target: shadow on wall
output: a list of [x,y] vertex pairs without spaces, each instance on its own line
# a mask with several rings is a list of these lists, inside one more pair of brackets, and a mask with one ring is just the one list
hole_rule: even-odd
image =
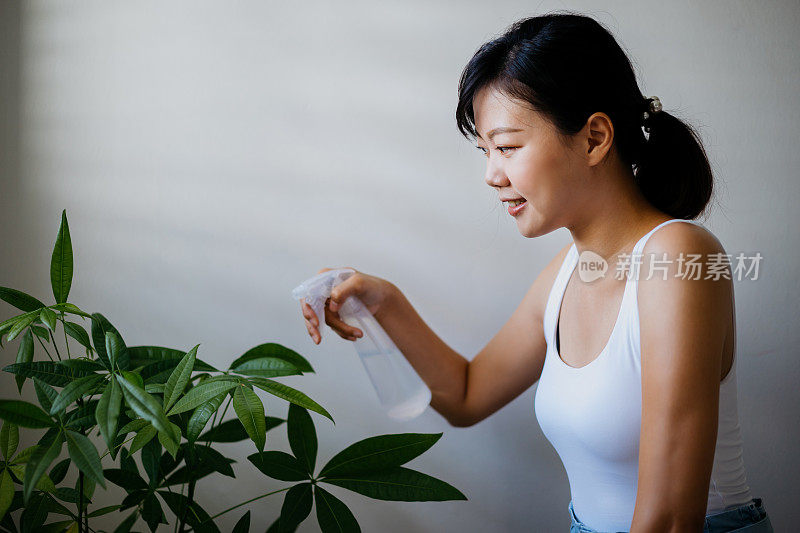
[[[12,227],[12,221],[17,219],[21,186],[20,167],[20,96],[21,76],[20,53],[21,44],[20,33],[21,4],[18,0],[0,1],[0,86],[0,229],[5,230]],[[0,263],[0,278],[9,279],[12,272],[21,272],[24,259],[16,254],[3,254],[3,259]],[[3,231],[6,239],[7,250],[20,250],[14,232]]]

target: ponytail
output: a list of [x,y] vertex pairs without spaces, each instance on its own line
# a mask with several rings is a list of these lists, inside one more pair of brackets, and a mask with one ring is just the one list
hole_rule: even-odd
[[712,195],[713,177],[708,158],[699,135],[693,127],[668,113],[661,111],[650,116],[646,121],[649,128],[649,138],[641,143],[639,153],[633,165],[635,180],[639,188],[647,200],[657,208],[675,218],[690,219],[697,218],[705,209]]

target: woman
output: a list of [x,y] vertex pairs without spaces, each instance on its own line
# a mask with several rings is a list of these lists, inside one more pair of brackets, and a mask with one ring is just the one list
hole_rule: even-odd
[[[536,418],[565,465],[571,487],[571,532],[620,531],[648,532],[663,531],[773,531],[761,498],[753,498],[746,481],[736,403],[734,297],[729,265],[712,270],[708,258],[725,258],[725,250],[711,232],[692,220],[704,212],[712,193],[712,171],[701,143],[693,128],[661,109],[659,98],[642,96],[629,60],[608,30],[591,18],[573,13],[556,13],[517,21],[505,34],[481,46],[462,72],[456,118],[458,127],[487,157],[486,183],[495,188],[524,237],[538,237],[565,226],[574,240],[556,255],[534,281],[508,322],[470,362],[454,351],[429,328],[395,284],[360,272],[333,289],[324,319],[343,339],[356,340],[363,332],[341,321],[337,309],[348,296],[361,298],[432,391],[431,406],[455,426],[466,427],[483,420],[538,382],[534,403]],[[304,303],[307,330],[316,344],[320,342],[318,316]],[[687,275],[686,254],[701,254],[700,270]],[[605,275],[583,281],[593,268],[606,264]]]

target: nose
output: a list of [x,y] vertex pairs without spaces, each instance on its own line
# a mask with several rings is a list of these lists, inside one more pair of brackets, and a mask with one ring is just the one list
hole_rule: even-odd
[[485,181],[488,185],[496,188],[501,187],[508,186],[510,183],[502,166],[497,158],[487,157],[487,165],[485,177]]

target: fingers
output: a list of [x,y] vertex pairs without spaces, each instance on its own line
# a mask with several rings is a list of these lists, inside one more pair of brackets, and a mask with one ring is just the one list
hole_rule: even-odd
[[304,301],[301,304],[302,312],[305,319],[305,325],[310,336],[315,344],[319,344],[321,337],[319,333],[319,321],[311,307]]
[[363,337],[363,332],[357,328],[348,324],[341,319],[337,313],[333,312],[326,308],[326,323],[341,337],[347,340],[351,340],[353,341]]
[[[341,337],[346,340],[354,341],[363,336],[363,332],[341,320],[338,315],[330,312],[326,308],[326,323]],[[310,337],[315,344],[321,343],[321,337],[319,331],[319,320],[310,306],[305,301],[301,302],[302,312],[305,319],[305,324]]]
[[316,327],[319,328],[319,321],[314,311],[308,303],[302,300],[301,304],[303,316],[308,320]]

